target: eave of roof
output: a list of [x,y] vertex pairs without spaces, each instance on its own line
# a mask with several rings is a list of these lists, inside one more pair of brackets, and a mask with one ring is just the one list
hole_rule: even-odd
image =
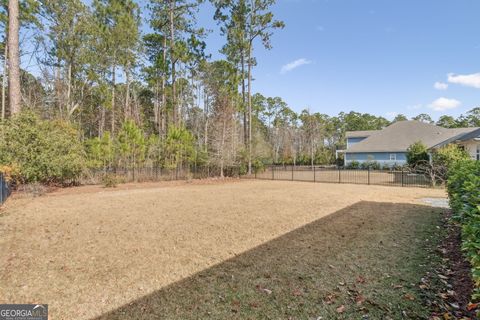
[[354,138],[359,137],[357,138],[366,137],[364,138],[368,137],[377,132],[381,130],[364,130],[362,131],[346,131],[346,137],[349,138]]
[[471,140],[480,137],[480,128],[471,128],[472,130],[461,133],[436,145],[431,148],[439,148],[453,142],[461,142]]
[[393,149],[383,150],[365,151],[351,151],[347,149],[346,151],[345,149],[345,153],[357,153],[355,154],[362,153],[405,153],[406,151],[407,150]]

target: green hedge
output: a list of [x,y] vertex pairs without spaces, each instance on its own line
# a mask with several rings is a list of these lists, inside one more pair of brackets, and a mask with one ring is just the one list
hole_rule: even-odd
[[474,291],[473,300],[476,301],[480,300],[480,161],[468,160],[464,160],[453,164],[449,171],[447,185],[450,201],[450,205],[454,213],[454,218],[462,224],[462,248],[472,266],[472,274],[475,286]]
[[27,111],[0,123],[0,165],[15,169],[16,173],[14,177],[19,180],[18,183],[32,183],[37,182],[49,184],[64,184],[76,181],[85,167],[85,151],[78,132],[73,126],[66,122],[58,120],[44,120],[33,113]]

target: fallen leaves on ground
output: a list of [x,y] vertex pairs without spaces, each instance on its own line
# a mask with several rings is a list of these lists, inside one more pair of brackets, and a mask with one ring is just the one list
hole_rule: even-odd
[[364,303],[366,299],[365,297],[361,295],[357,295],[355,299],[356,304],[359,305],[363,304],[363,301]]
[[415,298],[412,294],[408,294],[408,293],[404,295],[404,297],[406,300],[413,301],[415,300]]
[[346,309],[344,305],[340,305],[342,306],[337,307],[336,311],[337,313],[341,313],[345,312],[345,308]]

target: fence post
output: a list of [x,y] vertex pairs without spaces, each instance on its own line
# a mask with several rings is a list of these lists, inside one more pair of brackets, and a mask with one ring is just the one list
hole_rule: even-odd
[[4,182],[3,179],[3,175],[4,174],[0,173],[0,205],[2,204],[4,200],[3,197],[3,192],[4,186],[3,187]]
[[272,180],[274,180],[274,170],[275,168],[272,164]]
[[371,169],[369,165],[368,170],[368,185],[370,185],[370,173]]
[[313,181],[315,184],[316,180],[316,169],[314,165],[313,169],[314,177]]
[[341,170],[342,169],[338,168],[338,183],[341,183]]
[[294,168],[293,165],[291,171],[292,169],[292,173],[291,180],[294,181]]
[[401,173],[401,185],[403,188],[404,184],[404,169],[402,166]]

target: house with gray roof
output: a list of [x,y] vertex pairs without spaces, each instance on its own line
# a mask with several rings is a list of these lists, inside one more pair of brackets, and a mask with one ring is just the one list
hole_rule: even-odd
[[404,165],[407,161],[406,156],[408,147],[414,143],[420,141],[424,144],[431,150],[453,143],[457,144],[466,151],[473,159],[480,160],[480,128],[459,128],[449,129],[418,121],[398,121],[381,130],[365,131],[346,131],[347,148],[341,152],[344,153],[344,162],[346,166],[355,161],[359,163],[370,162],[376,162],[383,166]]

